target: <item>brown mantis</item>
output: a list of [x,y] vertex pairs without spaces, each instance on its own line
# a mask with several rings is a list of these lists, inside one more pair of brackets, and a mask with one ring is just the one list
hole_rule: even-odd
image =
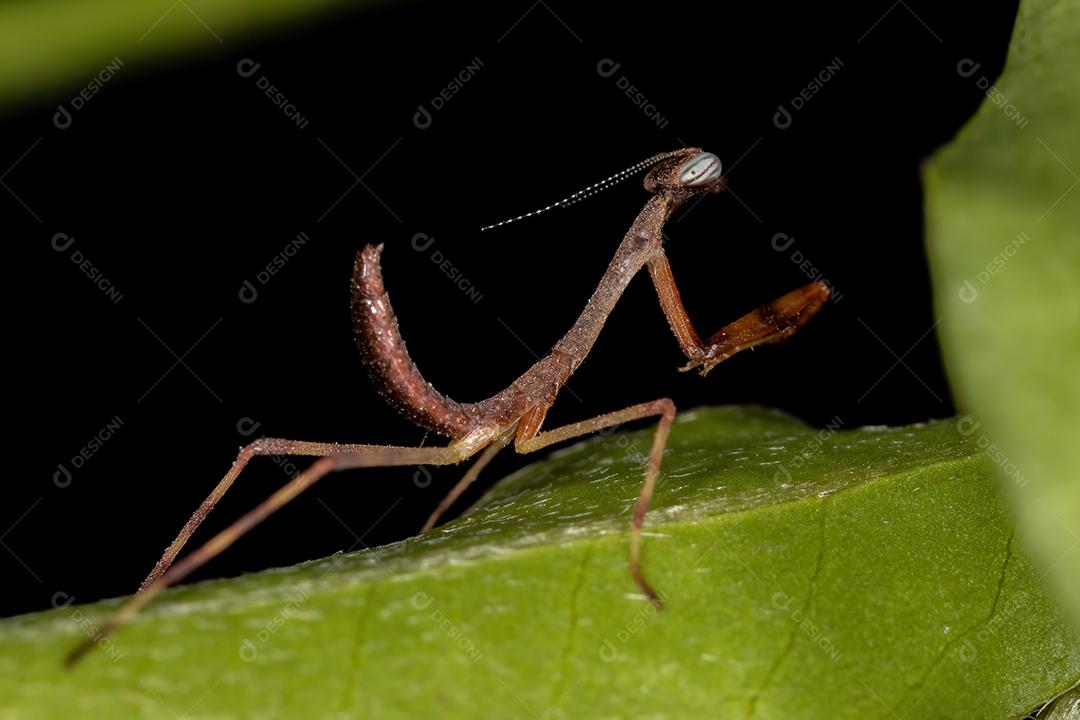
[[[643,185],[652,194],[625,236],[580,317],[548,353],[501,392],[477,403],[459,403],[439,393],[425,380],[409,356],[384,287],[380,262],[383,246],[366,245],[357,258],[352,283],[352,305],[357,342],[374,381],[388,402],[419,426],[452,438],[446,447],[416,447],[326,443],[260,438],[242,449],[230,469],[181,530],[135,594],[67,657],[69,666],[164,590],[189,575],[328,473],[345,469],[413,465],[449,465],[479,455],[474,463],[433,512],[422,530],[430,529],[500,450],[512,443],[518,453],[529,453],[563,441],[647,417],[659,418],[631,522],[630,569],[635,582],[647,599],[659,608],[662,601],[643,575],[640,559],[642,525],[657,479],[666,442],[676,412],[672,401],[664,397],[542,432],[545,416],[563,385],[586,357],[628,283],[643,268],[647,267],[669,325],[689,363],[681,370],[700,369],[702,376],[736,352],[789,337],[822,307],[830,292],[822,282],[810,283],[730,323],[702,342],[687,315],[662,245],[662,229],[674,211],[693,198],[722,191],[726,185],[718,157],[697,148],[685,148],[652,157],[541,210],[517,218],[572,204],[649,166]],[[253,457],[264,455],[316,456],[314,463],[226,529],[174,564],[178,553]]]

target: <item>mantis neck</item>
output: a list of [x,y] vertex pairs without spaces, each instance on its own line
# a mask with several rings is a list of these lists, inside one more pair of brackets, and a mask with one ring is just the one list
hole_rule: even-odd
[[662,249],[662,228],[679,203],[667,195],[656,194],[650,198],[629,229],[600,281],[574,325],[554,346],[553,351],[565,354],[573,358],[575,367],[584,359],[597,339],[606,319],[620,298],[630,281],[653,255]]

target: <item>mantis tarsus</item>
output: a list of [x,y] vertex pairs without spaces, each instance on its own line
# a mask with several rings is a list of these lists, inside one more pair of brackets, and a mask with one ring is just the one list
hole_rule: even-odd
[[[826,302],[830,289],[822,282],[811,283],[749,313],[702,341],[686,313],[662,244],[662,228],[674,211],[692,198],[725,189],[719,158],[696,147],[656,155],[541,211],[570,204],[650,166],[643,183],[651,195],[620,244],[607,269],[577,321],[549,352],[504,390],[483,401],[467,404],[448,399],[423,378],[407,351],[383,283],[380,261],[383,247],[368,245],[358,254],[352,282],[352,306],[357,342],[373,379],[387,401],[417,425],[451,438],[450,444],[436,448],[307,442],[282,439],[259,439],[243,448],[226,475],[190,518],[133,597],[67,657],[69,666],[166,588],[189,575],[326,474],[351,468],[411,465],[447,465],[480,455],[431,515],[422,531],[430,529],[500,450],[513,442],[516,452],[529,453],[569,439],[647,417],[659,417],[631,525],[630,568],[634,581],[650,602],[660,608],[661,599],[643,576],[640,561],[641,531],[675,413],[674,402],[665,397],[541,432],[545,416],[563,385],[584,360],[630,280],[643,268],[647,267],[669,325],[689,363],[682,370],[699,369],[702,375],[739,351],[786,338],[811,318]],[[261,455],[300,455],[320,458],[244,516],[173,565],[181,549],[252,458]]]

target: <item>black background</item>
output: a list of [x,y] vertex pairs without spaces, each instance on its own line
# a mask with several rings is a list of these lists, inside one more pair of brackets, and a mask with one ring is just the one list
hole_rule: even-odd
[[[674,371],[683,361],[644,276],[634,282],[548,419],[547,427],[666,395],[684,409],[703,404],[756,403],[783,408],[814,424],[898,424],[954,413],[936,343],[923,245],[919,161],[958,130],[980,101],[980,91],[955,66],[970,57],[992,78],[1003,63],[1016,3],[871,2],[840,8],[723,3],[575,4],[552,1],[491,6],[434,4],[340,14],[256,39],[213,39],[185,60],[155,64],[134,58],[60,130],[52,123],[58,102],[68,102],[83,82],[25,103],[0,123],[0,163],[7,169],[0,206],[9,239],[6,267],[8,469],[0,519],[4,614],[44,608],[57,590],[85,601],[131,592],[247,439],[236,428],[243,417],[259,422],[258,434],[316,440],[417,444],[426,436],[393,413],[372,390],[352,341],[347,284],[355,252],[366,243],[385,242],[384,275],[413,357],[435,386],[462,402],[487,397],[514,378],[569,327],[645,198],[638,177],[581,205],[489,233],[478,227],[546,204],[652,154],[686,145],[702,146],[723,158],[733,192],[707,198],[668,225],[668,252],[690,314],[703,334],[808,280],[791,257],[797,250],[834,285],[839,297],[791,341],[732,359],[705,379]],[[234,575],[399,539],[413,533],[462,470],[437,469],[428,488],[414,483],[415,468],[350,473],[325,480],[195,576]],[[197,536],[203,540],[285,481],[284,470],[263,459],[252,466]],[[116,416],[122,427],[60,488],[53,475]],[[413,116],[477,58],[482,65],[422,130]],[[840,67],[781,130],[773,115],[838,59]],[[115,304],[70,261],[77,249],[123,294]],[[301,231],[310,239],[264,286],[255,277]],[[264,75],[308,121],[299,129],[256,85]],[[617,85],[625,76],[667,121],[661,129]],[[475,303],[431,260],[437,250],[482,296]],[[485,476],[486,485],[525,461],[507,452]],[[259,286],[254,304],[238,299],[245,279]],[[410,245],[416,232],[436,238],[424,253]],[[51,246],[56,232],[76,238],[64,253]],[[261,64],[252,78],[236,72],[245,57]],[[778,232],[796,239],[781,253],[770,242]],[[604,58],[620,63],[611,78],[596,71]],[[197,21],[178,9],[162,23]]]

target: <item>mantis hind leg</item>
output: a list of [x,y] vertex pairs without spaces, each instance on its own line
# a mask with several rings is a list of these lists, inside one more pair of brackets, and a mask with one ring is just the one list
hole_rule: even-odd
[[420,534],[426,532],[435,526],[440,518],[470,485],[478,478],[480,473],[509,442],[510,438],[509,434],[504,434],[489,445],[458,482],[440,502],[436,508],[431,514],[421,529]]
[[[229,470],[195,511],[163,554],[149,574],[140,585],[139,592],[143,591],[167,571],[190,538],[230,488],[250,461],[257,456],[281,456],[285,455],[326,457],[345,454],[364,454],[373,446],[312,442],[273,438],[260,438],[241,449]],[[413,449],[384,447],[382,453],[395,450],[406,452]]]
[[[265,519],[330,472],[354,468],[421,464],[442,465],[460,462],[484,448],[497,437],[497,430],[481,427],[444,447],[423,448],[369,445],[345,445],[288,441],[268,441],[257,450],[243,450],[232,468],[208,499],[220,498],[250,458],[258,454],[278,454],[286,449],[293,454],[322,455],[314,463],[228,527],[174,565],[168,551],[157,566],[166,568],[155,575],[132,597],[105,621],[97,631],[72,650],[65,663],[69,668],[98,643],[135,615],[163,590],[181,580],[222,552]],[[204,502],[173,544],[177,552],[209,511]],[[279,452],[269,452],[271,446]]]

